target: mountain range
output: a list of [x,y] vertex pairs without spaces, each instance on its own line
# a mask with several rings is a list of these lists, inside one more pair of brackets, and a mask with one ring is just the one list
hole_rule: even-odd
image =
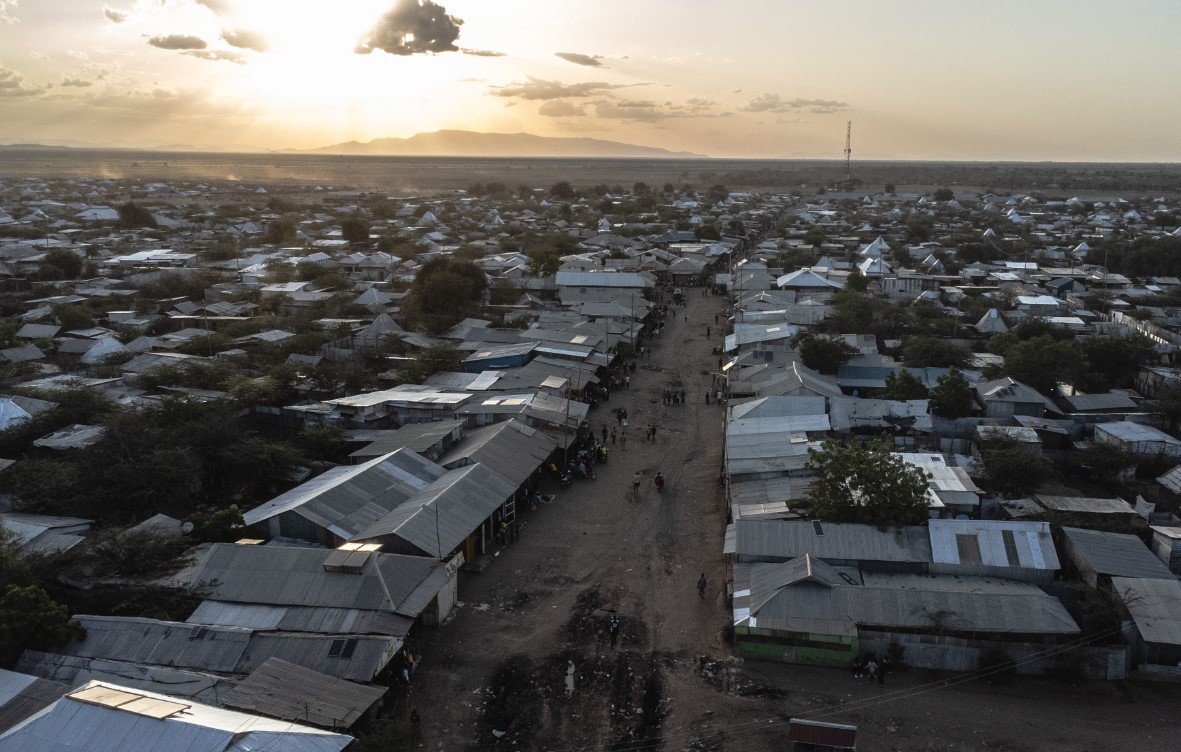
[[546,137],[527,133],[492,133],[457,130],[441,130],[436,132],[420,133],[408,138],[385,138],[364,142],[353,141],[302,151],[320,154],[414,156],[511,157],[681,158],[705,158],[700,154],[591,138]]

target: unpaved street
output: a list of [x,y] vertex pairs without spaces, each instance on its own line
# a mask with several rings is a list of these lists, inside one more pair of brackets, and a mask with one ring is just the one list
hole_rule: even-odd
[[[892,675],[889,687],[879,687],[832,669],[732,662],[724,631],[729,618],[721,553],[726,515],[717,476],[721,464],[723,408],[703,401],[717,358],[710,350],[720,342],[714,320],[725,300],[692,289],[685,308],[675,308],[651,358],[642,359],[629,391],[620,391],[590,414],[593,431],[615,424],[612,407],[627,407],[631,425],[626,449],[616,444],[595,481],[578,481],[536,512],[525,511],[522,538],[501,552],[483,572],[460,574],[460,607],[442,628],[422,630],[411,649],[424,658],[411,694],[397,699],[397,714],[419,713],[423,749],[584,750],[785,750],[786,720],[792,715],[860,725],[862,750],[1123,750],[1132,739],[1158,750],[1181,750],[1181,719],[1171,711],[1179,694],[1170,688],[1100,684],[1076,688],[1049,681],[1013,680],[1001,686],[973,680],[951,688],[931,684],[949,678],[917,671]],[[686,389],[687,406],[661,406],[661,390],[675,386]],[[607,624],[613,610],[623,622],[617,647],[609,644]],[[638,503],[627,498],[636,471],[645,477]],[[658,469],[669,481],[659,497],[650,480]],[[705,598],[699,598],[695,585],[702,571],[709,578]],[[658,424],[656,443],[647,443],[643,434],[651,421]]]

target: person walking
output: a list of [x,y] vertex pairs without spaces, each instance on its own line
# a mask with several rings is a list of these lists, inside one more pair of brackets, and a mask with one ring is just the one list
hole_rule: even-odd
[[610,432],[610,440],[612,445],[615,445],[617,440],[617,433],[616,428],[612,428]]
[[601,430],[601,443],[606,445],[608,438],[608,426],[604,423]]
[[710,338],[711,334],[711,327],[707,325],[706,328],[706,335],[707,339]]
[[654,422],[651,426],[651,439],[653,443],[655,443],[657,434],[657,426]]
[[612,647],[616,646],[620,630],[620,620],[618,614],[612,614],[609,625],[609,631],[610,643]]
[[639,490],[642,480],[641,473],[637,471],[634,475],[633,479],[632,488],[632,493],[634,497],[638,499],[639,494]]
[[705,404],[707,405],[711,404],[711,391],[708,389],[706,389],[705,394]]
[[622,425],[624,420],[624,412],[621,408],[616,411],[617,423],[618,425]]
[[884,686],[886,674],[891,666],[891,662],[888,656],[883,656],[879,662],[878,667],[878,682],[879,686]]
[[697,581],[696,587],[699,593],[699,597],[703,599],[704,595],[707,585],[707,580],[706,576],[703,571]]
[[627,440],[627,431],[626,426],[620,434],[620,443],[621,449],[625,449]]

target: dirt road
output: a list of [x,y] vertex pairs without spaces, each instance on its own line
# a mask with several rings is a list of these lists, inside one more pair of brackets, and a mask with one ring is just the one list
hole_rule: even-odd
[[[578,751],[607,749],[640,752],[663,750],[783,750],[789,716],[859,724],[863,750],[1123,750],[1132,738],[1157,750],[1181,749],[1181,719],[1166,710],[1181,694],[1157,687],[1094,684],[1075,689],[1047,681],[1013,680],[1002,688],[979,681],[917,694],[939,676],[920,672],[898,673],[884,689],[837,670],[732,661],[724,630],[729,620],[721,555],[726,515],[717,477],[721,462],[723,407],[704,403],[705,389],[718,362],[710,349],[720,342],[714,320],[725,300],[694,290],[685,308],[676,308],[650,359],[642,358],[630,390],[617,392],[590,415],[592,430],[615,424],[612,407],[626,407],[631,426],[626,448],[616,444],[596,480],[577,482],[534,513],[525,512],[521,540],[506,547],[481,574],[461,573],[459,606],[449,621],[436,630],[424,629],[411,649],[424,656],[410,695],[396,700],[403,716],[413,707],[421,718],[421,748]],[[663,407],[661,391],[676,386],[686,389],[687,405]],[[621,617],[618,644],[612,647],[608,626],[612,611]],[[639,502],[627,499],[636,472],[644,475]],[[650,479],[659,469],[669,482],[658,496]],[[656,443],[645,442],[645,428],[654,421],[658,425]],[[695,589],[701,572],[709,579],[704,598]]]

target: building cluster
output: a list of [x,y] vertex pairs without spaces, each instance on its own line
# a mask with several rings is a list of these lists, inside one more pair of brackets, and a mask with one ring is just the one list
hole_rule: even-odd
[[[96,392],[127,411],[179,399],[199,404],[225,402],[267,433],[330,431],[348,449],[333,462],[310,457],[279,494],[238,499],[243,515],[227,540],[203,540],[164,503],[127,532],[192,542],[180,564],[151,583],[185,592],[197,605],[175,621],[140,615],[72,614],[86,636],[21,653],[11,672],[0,672],[0,751],[48,738],[71,750],[96,726],[191,749],[341,749],[414,667],[414,636],[449,617],[465,573],[487,566],[554,486],[593,460],[592,411],[604,413],[680,288],[707,287],[730,296],[729,318],[715,322],[714,388],[703,399],[723,412],[735,645],[742,656],[841,666],[869,651],[920,667],[973,671],[1000,652],[1020,670],[1046,671],[1067,657],[1098,677],[1181,672],[1181,518],[1181,444],[1151,404],[1173,386],[1181,278],[1109,272],[1096,250],[1123,236],[1164,242],[1180,233],[1163,199],[1047,200],[1024,196],[827,193],[818,197],[604,186],[591,192],[485,186],[440,197],[389,197],[331,188],[245,188],[226,184],[0,180],[0,295],[4,304],[0,437],[60,408],[65,390]],[[809,515],[810,453],[824,442],[882,438],[930,479],[928,523],[893,529],[816,520]],[[1127,382],[1098,393],[1056,381],[1050,394],[1004,373],[1004,358],[985,343],[1025,325],[1046,326],[1060,342],[1138,334],[1152,353]],[[1060,485],[1024,496],[990,490],[984,459],[995,441],[1067,464],[1093,446],[1113,446],[1126,461],[1115,475],[1131,497]],[[47,513],[11,493],[0,500],[0,522],[20,555],[84,552],[111,522]],[[472,262],[488,282],[479,303],[432,330],[415,320],[416,277],[436,258]],[[58,425],[1,463],[0,477],[30,463],[87,452],[114,428],[100,422]],[[894,394],[900,373],[914,378],[925,395],[952,377],[966,380],[973,401],[964,415],[939,416],[927,396]],[[969,353],[959,367],[906,362],[907,338],[921,322],[926,336]],[[809,334],[840,342],[841,361],[833,370],[806,364],[801,343]],[[875,323],[909,317],[890,337],[858,326],[849,309],[871,299]],[[1145,481],[1136,470],[1159,465],[1160,477]],[[1110,619],[1086,619],[1100,606],[1111,606]]]
[[[718,379],[731,398],[725,409],[725,468],[730,515],[724,551],[732,566],[734,644],[739,655],[798,663],[846,666],[867,655],[911,666],[959,671],[1010,670],[1031,673],[1071,672],[1101,678],[1181,676],[1181,566],[1177,556],[1180,445],[1166,403],[1175,384],[1181,279],[1160,273],[1145,277],[1116,273],[1104,265],[1107,248],[1122,237],[1159,261],[1179,251],[1180,224],[1165,198],[1062,200],[946,192],[942,195],[830,193],[793,206],[778,222],[784,238],[760,243],[714,282],[727,288],[733,300],[732,333],[725,338]],[[815,519],[808,498],[816,480],[812,455],[828,442],[845,445],[883,441],[895,457],[929,478],[927,523],[893,528]],[[1012,376],[1023,354],[997,346],[1049,335],[1037,348],[1065,341],[1087,352],[1101,341],[1137,342],[1140,361],[1119,364],[1122,378],[1095,391],[1093,374],[1072,372],[1049,357],[1037,388]],[[809,361],[804,343],[820,339],[841,355]],[[960,385],[961,404],[949,412],[946,401],[953,378]],[[1031,467],[1046,477],[998,483]],[[1004,464],[1017,452],[1028,464]]]

